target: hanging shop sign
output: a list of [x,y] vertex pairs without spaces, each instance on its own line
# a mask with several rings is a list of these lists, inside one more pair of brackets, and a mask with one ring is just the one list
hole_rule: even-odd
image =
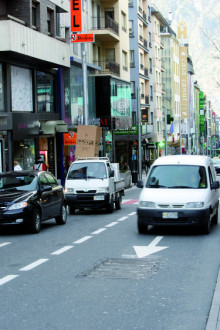
[[81,0],[70,0],[70,4],[71,22],[71,32],[78,32],[82,31],[82,27],[81,12]]
[[94,42],[94,34],[72,34],[71,37],[71,43],[86,42]]

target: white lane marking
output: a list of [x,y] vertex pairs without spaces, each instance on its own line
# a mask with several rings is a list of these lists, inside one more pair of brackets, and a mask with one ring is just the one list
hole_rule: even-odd
[[96,235],[99,234],[107,229],[108,228],[101,228],[91,233],[92,234]]
[[138,204],[138,200],[137,202],[133,203],[133,205],[137,205]]
[[74,242],[74,244],[80,244],[91,238],[93,236],[86,236]]
[[36,261],[18,270],[23,271],[28,271],[36,267],[49,260],[50,259],[40,259]]
[[118,222],[113,222],[105,226],[106,227],[110,228],[111,227],[116,226],[114,225],[118,224]]
[[5,246],[9,244],[11,244],[11,242],[3,242],[5,243],[1,243],[0,246],[1,247]]
[[133,246],[134,249],[136,253],[138,258],[143,258],[152,254],[168,248],[168,246],[156,246],[161,240],[164,237],[162,236],[157,236],[149,245],[145,246]]
[[132,216],[136,214],[138,212],[133,212],[127,215]]
[[65,252],[74,247],[75,246],[66,246],[62,248],[57,250],[50,254],[53,255],[59,255]]
[[123,217],[117,220],[118,221],[123,221],[127,219],[128,217],[129,216],[124,216],[126,217]]
[[0,280],[0,285],[2,285],[10,281],[19,276],[20,275],[8,275],[6,276],[1,279]]

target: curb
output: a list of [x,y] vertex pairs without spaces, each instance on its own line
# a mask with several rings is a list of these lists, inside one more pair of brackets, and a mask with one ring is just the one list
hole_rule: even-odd
[[211,307],[207,323],[206,328],[206,330],[220,330],[220,270],[219,268],[218,279],[217,277],[217,282],[214,293]]

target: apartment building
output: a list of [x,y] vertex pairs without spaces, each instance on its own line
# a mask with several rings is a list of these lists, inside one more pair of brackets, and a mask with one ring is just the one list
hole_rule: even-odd
[[[131,102],[129,46],[128,15],[128,2],[123,0],[111,1],[82,1],[82,33],[93,33],[95,41],[92,43],[73,43],[70,48],[71,67],[69,77],[67,71],[64,80],[64,88],[70,96],[70,102],[66,109],[65,120],[68,124],[69,129],[76,129],[77,125],[84,123],[84,114],[85,108],[87,106],[88,124],[102,126],[102,142],[101,154],[109,156],[111,160],[119,162],[117,147],[117,140],[121,140],[121,136],[117,137],[114,130],[126,129],[131,126]],[[65,154],[66,162],[72,161],[75,147],[74,145],[65,146]],[[126,140],[126,134],[123,139]],[[68,84],[70,87],[68,91]]]
[[61,155],[59,146],[62,145],[62,132],[67,130],[66,124],[61,120],[63,108],[60,102],[58,90],[60,75],[64,68],[69,68],[69,45],[60,39],[59,28],[59,13],[68,12],[68,3],[60,0],[49,1],[45,0],[31,1],[19,0],[15,1],[2,0],[0,4],[0,29],[1,33],[0,54],[0,164],[0,170],[13,169],[13,160],[18,161],[23,169],[31,169],[35,160],[35,154],[40,153],[47,163],[50,171],[59,177],[61,170]]

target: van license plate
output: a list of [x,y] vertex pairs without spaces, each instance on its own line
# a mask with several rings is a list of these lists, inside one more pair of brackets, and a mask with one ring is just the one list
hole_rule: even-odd
[[96,200],[104,200],[104,195],[96,195],[98,196],[94,196],[93,199]]
[[177,219],[178,217],[178,212],[163,212],[162,214],[162,218],[165,219]]

